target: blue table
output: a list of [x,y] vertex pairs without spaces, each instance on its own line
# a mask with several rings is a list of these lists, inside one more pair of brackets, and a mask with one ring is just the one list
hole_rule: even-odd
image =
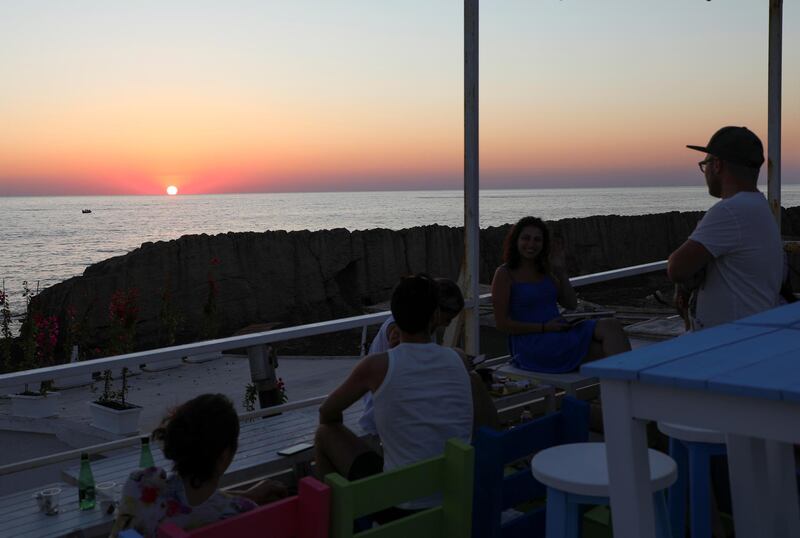
[[581,373],[600,378],[615,536],[635,538],[655,537],[653,509],[648,488],[646,424],[650,419],[721,431],[726,434],[736,533],[740,538],[784,536],[800,536],[800,515],[796,485],[793,443],[800,444],[800,303],[795,303],[734,322],[584,365]]

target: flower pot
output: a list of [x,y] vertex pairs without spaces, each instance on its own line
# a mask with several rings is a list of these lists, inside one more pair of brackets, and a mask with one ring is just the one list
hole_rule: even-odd
[[117,409],[95,402],[89,402],[92,419],[91,425],[99,429],[118,435],[124,435],[138,433],[138,423],[142,407],[127,403],[130,407],[126,409]]
[[12,407],[12,414],[16,416],[34,418],[38,418],[49,417],[58,415],[58,405],[60,393],[56,392],[49,392],[45,394],[36,394],[32,395],[20,394],[14,394],[10,395]]
[[209,352],[188,356],[184,359],[188,363],[202,363],[211,361],[216,360],[222,358],[222,352],[218,351],[212,351],[214,352]]

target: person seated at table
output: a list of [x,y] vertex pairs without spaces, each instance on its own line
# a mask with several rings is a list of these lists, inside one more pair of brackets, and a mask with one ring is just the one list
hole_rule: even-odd
[[[401,280],[394,290],[391,301],[391,310],[399,330],[400,344],[384,352],[370,355],[359,362],[345,381],[332,392],[320,408],[320,422],[315,439],[315,459],[320,476],[336,472],[352,480],[400,467],[443,453],[446,441],[454,437],[469,443],[472,434],[473,414],[470,377],[460,355],[454,350],[431,342],[431,332],[435,323],[439,289],[433,280],[423,275],[415,275]],[[343,412],[368,392],[372,392],[375,422],[383,447],[383,458],[343,424]],[[419,509],[436,504],[436,500],[424,499],[403,505],[403,509]]]
[[245,491],[221,492],[218,488],[220,480],[233,459],[238,446],[239,420],[233,405],[227,397],[221,394],[203,394],[176,408],[163,419],[160,425],[152,434],[153,439],[162,441],[164,455],[174,462],[172,473],[157,467],[133,471],[124,486],[118,512],[111,536],[116,537],[121,530],[132,529],[147,537],[155,537],[157,528],[162,522],[170,521],[186,531],[251,510],[259,504],[264,504],[286,496],[286,488],[278,482],[265,480]]
[[[464,300],[461,290],[453,280],[446,278],[434,278],[439,288],[439,306],[435,315],[434,330],[448,326],[451,322],[462,310],[464,306]],[[399,344],[399,331],[394,320],[394,317],[390,315],[384,322],[373,339],[368,350],[368,355],[385,352]]]
[[[435,341],[435,331],[440,328],[447,327],[456,316],[463,310],[464,302],[462,292],[455,282],[447,278],[435,278],[434,280],[438,287],[438,307],[434,314],[433,331],[430,337],[431,341]],[[392,315],[384,321],[369,348],[368,355],[386,352],[400,343],[400,332]],[[368,391],[364,397],[364,406],[361,418],[359,420],[359,426],[368,433],[377,435],[377,430],[375,426],[372,399],[372,394]]]
[[570,310],[577,307],[577,298],[565,270],[565,252],[561,242],[552,241],[545,223],[539,218],[528,216],[519,220],[509,231],[504,242],[503,264],[496,270],[492,283],[492,298],[497,329],[509,335],[509,345],[513,364],[522,369],[550,373],[568,372],[577,369],[581,363],[630,350],[630,344],[619,322],[611,317],[597,320],[588,319],[572,324],[559,315],[558,304]]

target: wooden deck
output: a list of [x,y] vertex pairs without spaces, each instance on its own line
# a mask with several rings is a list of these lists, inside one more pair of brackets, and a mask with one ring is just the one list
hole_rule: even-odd
[[[319,422],[317,407],[289,411],[279,415],[242,424],[239,440],[239,448],[221,483],[224,487],[291,468],[295,464],[310,460],[313,456],[313,450],[308,450],[291,457],[277,455],[277,451],[302,442],[313,442],[314,433]],[[138,468],[139,448],[133,447],[112,457],[91,463],[96,482],[114,481],[123,484],[130,473]],[[345,424],[358,435],[365,434],[357,424],[363,404],[359,401],[346,411],[344,416]],[[169,468],[170,463],[164,456],[157,443],[153,443],[151,447],[155,465]],[[70,484],[76,484],[80,465],[75,465],[63,471],[63,479]]]

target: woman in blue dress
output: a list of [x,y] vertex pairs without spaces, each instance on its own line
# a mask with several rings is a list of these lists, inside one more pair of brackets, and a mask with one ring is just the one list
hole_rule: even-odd
[[513,364],[522,369],[551,373],[569,372],[578,368],[581,363],[630,350],[630,344],[617,319],[584,320],[572,325],[559,315],[558,304],[573,310],[577,305],[577,298],[566,274],[564,249],[560,244],[552,244],[547,227],[541,219],[529,216],[523,218],[512,227],[505,239],[503,260],[504,264],[496,270],[492,284],[492,296],[497,329],[509,335],[509,346]]

